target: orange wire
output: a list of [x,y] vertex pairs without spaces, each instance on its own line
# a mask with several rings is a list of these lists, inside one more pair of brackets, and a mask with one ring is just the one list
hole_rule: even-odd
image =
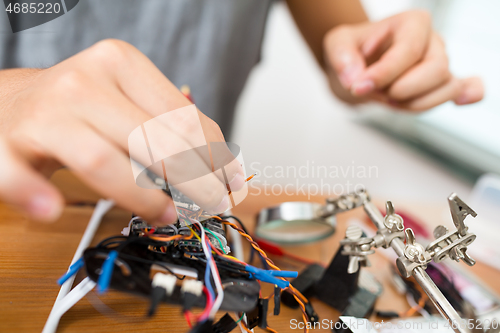
[[254,333],[248,329],[244,323],[243,322],[241,326],[245,329],[245,331],[249,333]]
[[[247,182],[253,178],[258,174],[256,173],[255,173],[249,177],[244,181]],[[228,195],[231,195],[232,191],[230,189],[228,192]]]
[[256,176],[256,173],[255,173],[249,177],[244,181],[247,182]]
[[163,242],[169,242],[169,241],[181,239],[186,240],[193,238],[194,234],[192,233],[188,236],[181,235],[177,235],[166,237],[163,236],[165,235],[151,235],[147,237],[151,238],[151,239]]

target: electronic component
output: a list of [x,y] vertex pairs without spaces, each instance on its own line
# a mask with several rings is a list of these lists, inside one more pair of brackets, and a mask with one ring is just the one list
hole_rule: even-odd
[[[222,225],[226,224],[248,237],[253,247],[258,246],[244,230],[236,225],[217,216],[211,216],[200,222],[196,220],[200,213],[181,211],[179,221],[173,225],[162,228],[149,225],[139,217],[134,216],[129,223],[128,237],[118,236],[105,239],[94,248],[87,249],[84,253],[84,263],[91,280],[101,280],[103,263],[107,262],[114,268],[107,283],[101,289],[111,288],[150,297],[150,307],[148,314],[153,315],[161,301],[181,305],[188,323],[193,323],[192,332],[209,331],[207,322],[213,322],[213,308],[246,313],[251,320],[250,312],[254,312],[253,318],[260,327],[267,327],[268,299],[259,300],[260,286],[257,280],[278,286],[275,307],[279,310],[280,290],[290,288],[289,282],[282,278],[297,277],[297,272],[259,269],[226,255],[229,250]],[[190,310],[195,307],[205,309],[201,315],[193,315]],[[114,259],[109,261],[110,253]],[[183,284],[178,283],[179,278]],[[223,298],[218,297],[223,293]]]
[[219,321],[212,326],[212,332],[215,333],[228,333],[230,332],[237,327],[237,324],[233,319],[227,312]]
[[[227,318],[213,326],[213,319],[218,310],[233,311],[243,313],[238,322],[247,330],[257,326],[270,330],[267,326],[267,315],[270,297],[261,298],[259,281],[275,285],[274,296],[275,305],[274,313],[279,314],[279,301],[301,309],[305,321],[317,322],[319,319],[307,297],[313,296],[341,310],[344,314],[359,317],[367,316],[372,310],[374,302],[381,290],[378,283],[360,272],[373,248],[393,248],[398,255],[398,269],[403,276],[412,276],[444,316],[452,322],[460,317],[449,302],[424,271],[427,267],[431,270],[430,261],[439,262],[449,257],[473,265],[475,261],[466,254],[467,247],[475,240],[475,235],[469,232],[463,221],[469,215],[475,216],[475,212],[454,194],[448,198],[456,231],[449,231],[443,227],[438,227],[435,232],[436,240],[425,248],[418,243],[410,229],[405,229],[403,218],[395,213],[391,203],[387,202],[387,212],[385,218],[371,201],[367,193],[363,191],[329,200],[315,213],[324,219],[361,206],[379,230],[373,238],[367,238],[359,229],[350,228],[330,266],[326,269],[318,265],[310,265],[298,278],[297,272],[281,271],[252,238],[238,219],[233,217],[240,224],[235,224],[219,216],[211,216],[192,203],[187,201],[178,208],[179,220],[173,225],[162,227],[151,226],[135,215],[120,236],[107,238],[94,247],[85,250],[82,258],[75,257],[75,262],[59,282],[70,281],[80,268],[85,267],[88,277],[61,301],[63,305],[53,309],[55,314],[52,318],[57,318],[95,286],[100,293],[110,288],[151,298],[150,314],[154,313],[160,302],[181,305],[188,324],[193,327],[191,333],[229,330],[237,323]],[[228,248],[223,225],[231,227],[247,239],[252,247],[270,269],[257,268],[228,255]],[[425,306],[425,298],[415,294],[414,298],[420,307]],[[204,309],[201,314],[194,314],[189,311],[194,307]],[[451,327],[458,332],[468,331],[460,327]],[[453,300],[453,290],[444,294]],[[188,199],[174,194],[177,201]],[[296,278],[291,285],[285,278]],[[177,280],[183,280],[181,287]]]
[[281,290],[279,287],[275,286],[274,291],[274,309],[273,313],[276,317],[277,316],[280,314],[281,294]]
[[182,302],[183,307],[184,311],[189,310],[194,306],[198,298],[202,295],[203,287],[203,282],[196,280],[184,280],[182,284],[181,291],[183,301]]
[[160,287],[164,289],[167,296],[171,296],[176,285],[177,279],[178,278],[173,275],[169,274],[156,273],[154,276],[152,283],[152,287]]

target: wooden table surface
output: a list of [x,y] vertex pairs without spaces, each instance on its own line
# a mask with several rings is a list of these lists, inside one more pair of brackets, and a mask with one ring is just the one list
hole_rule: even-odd
[[[93,210],[93,205],[99,197],[73,177],[68,171],[60,171],[51,179],[64,193],[68,204],[61,218],[53,224],[42,224],[31,221],[6,205],[0,204],[0,332],[41,332],[59,290],[56,280],[66,271]],[[58,332],[136,332],[140,331],[155,332],[187,332],[188,328],[178,307],[162,305],[153,319],[144,319],[149,300],[112,291],[99,297],[92,291],[89,297],[83,299],[64,315],[60,323]],[[354,218],[360,219],[364,217],[362,209],[340,215],[337,231],[332,237],[311,245],[287,247],[287,251],[328,264],[338,247],[338,242],[343,237],[347,221]],[[403,310],[409,308],[404,298],[398,295],[390,284],[389,260],[378,252],[370,258],[372,266],[367,268],[384,285],[384,290],[375,307],[380,310]],[[239,216],[247,226],[253,226],[256,214],[260,209],[285,201],[303,201],[307,199],[300,196],[256,196],[251,193],[243,202],[233,210],[234,215]],[[94,240],[94,244],[106,237],[118,234],[128,223],[131,213],[115,207],[105,217]],[[302,331],[290,329],[290,319],[301,320],[300,310],[292,310],[283,306],[280,316],[269,315],[269,326],[280,332]],[[498,293],[500,293],[500,272],[479,262],[471,271]],[[335,322],[339,313],[320,302],[313,300],[313,304],[321,319],[327,318]],[[294,263],[274,258],[276,263],[283,269],[301,269]],[[312,201],[323,202],[323,198],[315,197]],[[81,273],[77,280],[82,279]],[[328,330],[313,330],[319,332]]]

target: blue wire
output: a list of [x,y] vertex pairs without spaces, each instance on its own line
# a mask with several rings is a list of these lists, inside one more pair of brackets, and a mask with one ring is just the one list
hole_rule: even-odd
[[[215,293],[212,286],[210,278],[210,268],[211,252],[205,254],[207,260],[205,274],[205,285],[212,297],[212,299],[215,299]],[[210,246],[207,244],[209,248],[210,250]]]
[[115,260],[118,256],[118,252],[114,250],[113,250],[111,251],[110,251],[107,258],[104,262],[101,268],[101,272],[97,283],[97,290],[99,293],[103,293],[108,289],[114,268],[114,264]]
[[68,272],[64,275],[58,279],[57,283],[60,285],[64,284],[69,278],[77,273],[79,269],[83,267],[84,265],[84,263],[83,258],[78,259],[73,265],[70,266]]

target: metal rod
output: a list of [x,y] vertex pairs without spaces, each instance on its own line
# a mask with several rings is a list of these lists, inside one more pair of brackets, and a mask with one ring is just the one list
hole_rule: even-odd
[[[461,317],[451,305],[422,267],[417,267],[411,272],[414,278],[428,296],[442,316],[447,319],[452,329],[457,333],[470,333],[470,330],[466,327],[461,325]],[[376,206],[370,202],[364,202],[364,210],[379,230],[385,229],[384,218]],[[394,250],[398,256],[403,256],[404,254],[405,245],[402,239],[398,238],[394,238],[390,245]]]
[[378,208],[371,202],[365,202],[363,206],[365,211],[368,216],[376,226],[379,229],[383,229],[385,228],[384,221],[384,217],[380,212]]
[[431,300],[437,309],[443,317],[447,319],[451,327],[455,332],[460,333],[468,333],[471,331],[464,325],[462,325],[461,317],[451,305],[438,288],[422,267],[417,267],[412,272],[413,276]]

